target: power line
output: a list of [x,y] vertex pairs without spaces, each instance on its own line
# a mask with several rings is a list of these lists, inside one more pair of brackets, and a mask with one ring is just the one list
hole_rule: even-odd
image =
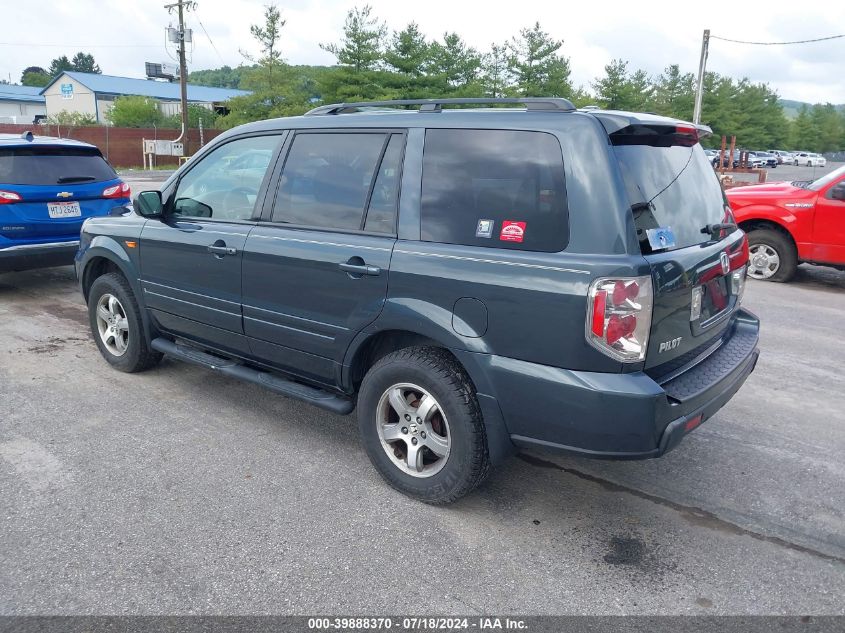
[[845,34],[805,40],[780,42],[764,42],[746,41],[726,38],[713,35],[710,35],[710,38],[733,43],[752,45],[772,46],[777,45],[783,45],[802,44],[845,38]]
[[0,42],[0,45],[5,46],[39,47],[70,48],[155,48],[159,47],[155,45],[116,44],[39,44],[34,44],[29,42],[25,43],[5,42]]
[[226,65],[226,63],[224,59],[216,47],[211,37],[204,26],[204,25],[195,10],[195,16],[212,47],[220,59],[223,64]]

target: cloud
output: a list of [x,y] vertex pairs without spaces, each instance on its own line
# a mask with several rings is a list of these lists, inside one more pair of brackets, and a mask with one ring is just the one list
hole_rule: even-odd
[[[375,15],[386,21],[390,29],[400,29],[414,20],[429,37],[438,38],[446,31],[456,31],[479,50],[506,40],[537,21],[556,38],[565,40],[562,53],[571,59],[574,83],[588,86],[614,57],[628,60],[631,71],[641,68],[655,76],[671,63],[678,63],[685,72],[697,72],[702,30],[710,27],[714,35],[745,40],[778,41],[825,36],[845,27],[845,3],[821,3],[772,0],[765,5],[724,1],[681,3],[668,0],[654,0],[645,7],[634,7],[629,0],[607,0],[599,5],[579,4],[541,0],[521,0],[517,3],[486,0],[428,0],[424,3],[369,0]],[[20,1],[4,8],[4,24],[16,26],[5,30],[0,42],[17,42],[17,46],[0,45],[0,77],[17,81],[23,68],[30,65],[47,66],[59,54],[73,55],[78,49],[93,53],[104,73],[140,77],[144,61],[170,61],[164,42],[164,28],[174,19],[157,1],[143,0],[103,3],[99,0],[71,0],[52,4],[49,12],[36,12]],[[784,98],[845,103],[845,84],[841,78],[841,59],[845,58],[845,38],[828,42],[785,47],[754,47],[713,40],[708,68],[722,74],[769,83]],[[246,63],[239,50],[258,51],[248,31],[251,24],[262,23],[263,5],[273,0],[198,0],[198,11],[188,13],[188,23],[195,33],[190,69],[209,68]],[[318,45],[339,40],[346,13],[357,0],[287,0],[279,6],[286,21],[281,40],[283,55],[292,64],[328,64],[335,60]],[[204,25],[219,55],[199,24]]]

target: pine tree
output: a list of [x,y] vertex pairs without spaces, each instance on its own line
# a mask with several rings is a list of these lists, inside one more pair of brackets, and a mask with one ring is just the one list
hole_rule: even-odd
[[569,60],[558,53],[563,44],[563,40],[555,40],[546,32],[541,29],[539,21],[531,28],[522,29],[518,38],[512,38],[508,45],[510,54],[509,61],[509,69],[514,81],[514,90],[520,96],[569,96],[572,91]]

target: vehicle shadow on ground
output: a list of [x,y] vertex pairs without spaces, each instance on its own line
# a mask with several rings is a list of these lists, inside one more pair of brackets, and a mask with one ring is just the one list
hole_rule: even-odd
[[795,275],[789,283],[794,285],[818,289],[837,291],[841,291],[845,290],[845,271],[838,270],[831,267],[803,264],[798,267]]

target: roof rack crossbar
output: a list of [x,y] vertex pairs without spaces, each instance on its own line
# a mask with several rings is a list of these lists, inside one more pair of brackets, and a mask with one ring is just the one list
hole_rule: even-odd
[[523,97],[525,98],[454,98],[432,99],[413,99],[327,104],[310,110],[306,115],[333,115],[359,112],[364,108],[407,106],[419,106],[419,112],[441,112],[444,105],[484,105],[507,104],[522,104],[530,111],[554,111],[569,112],[577,109],[569,100],[562,98]]

